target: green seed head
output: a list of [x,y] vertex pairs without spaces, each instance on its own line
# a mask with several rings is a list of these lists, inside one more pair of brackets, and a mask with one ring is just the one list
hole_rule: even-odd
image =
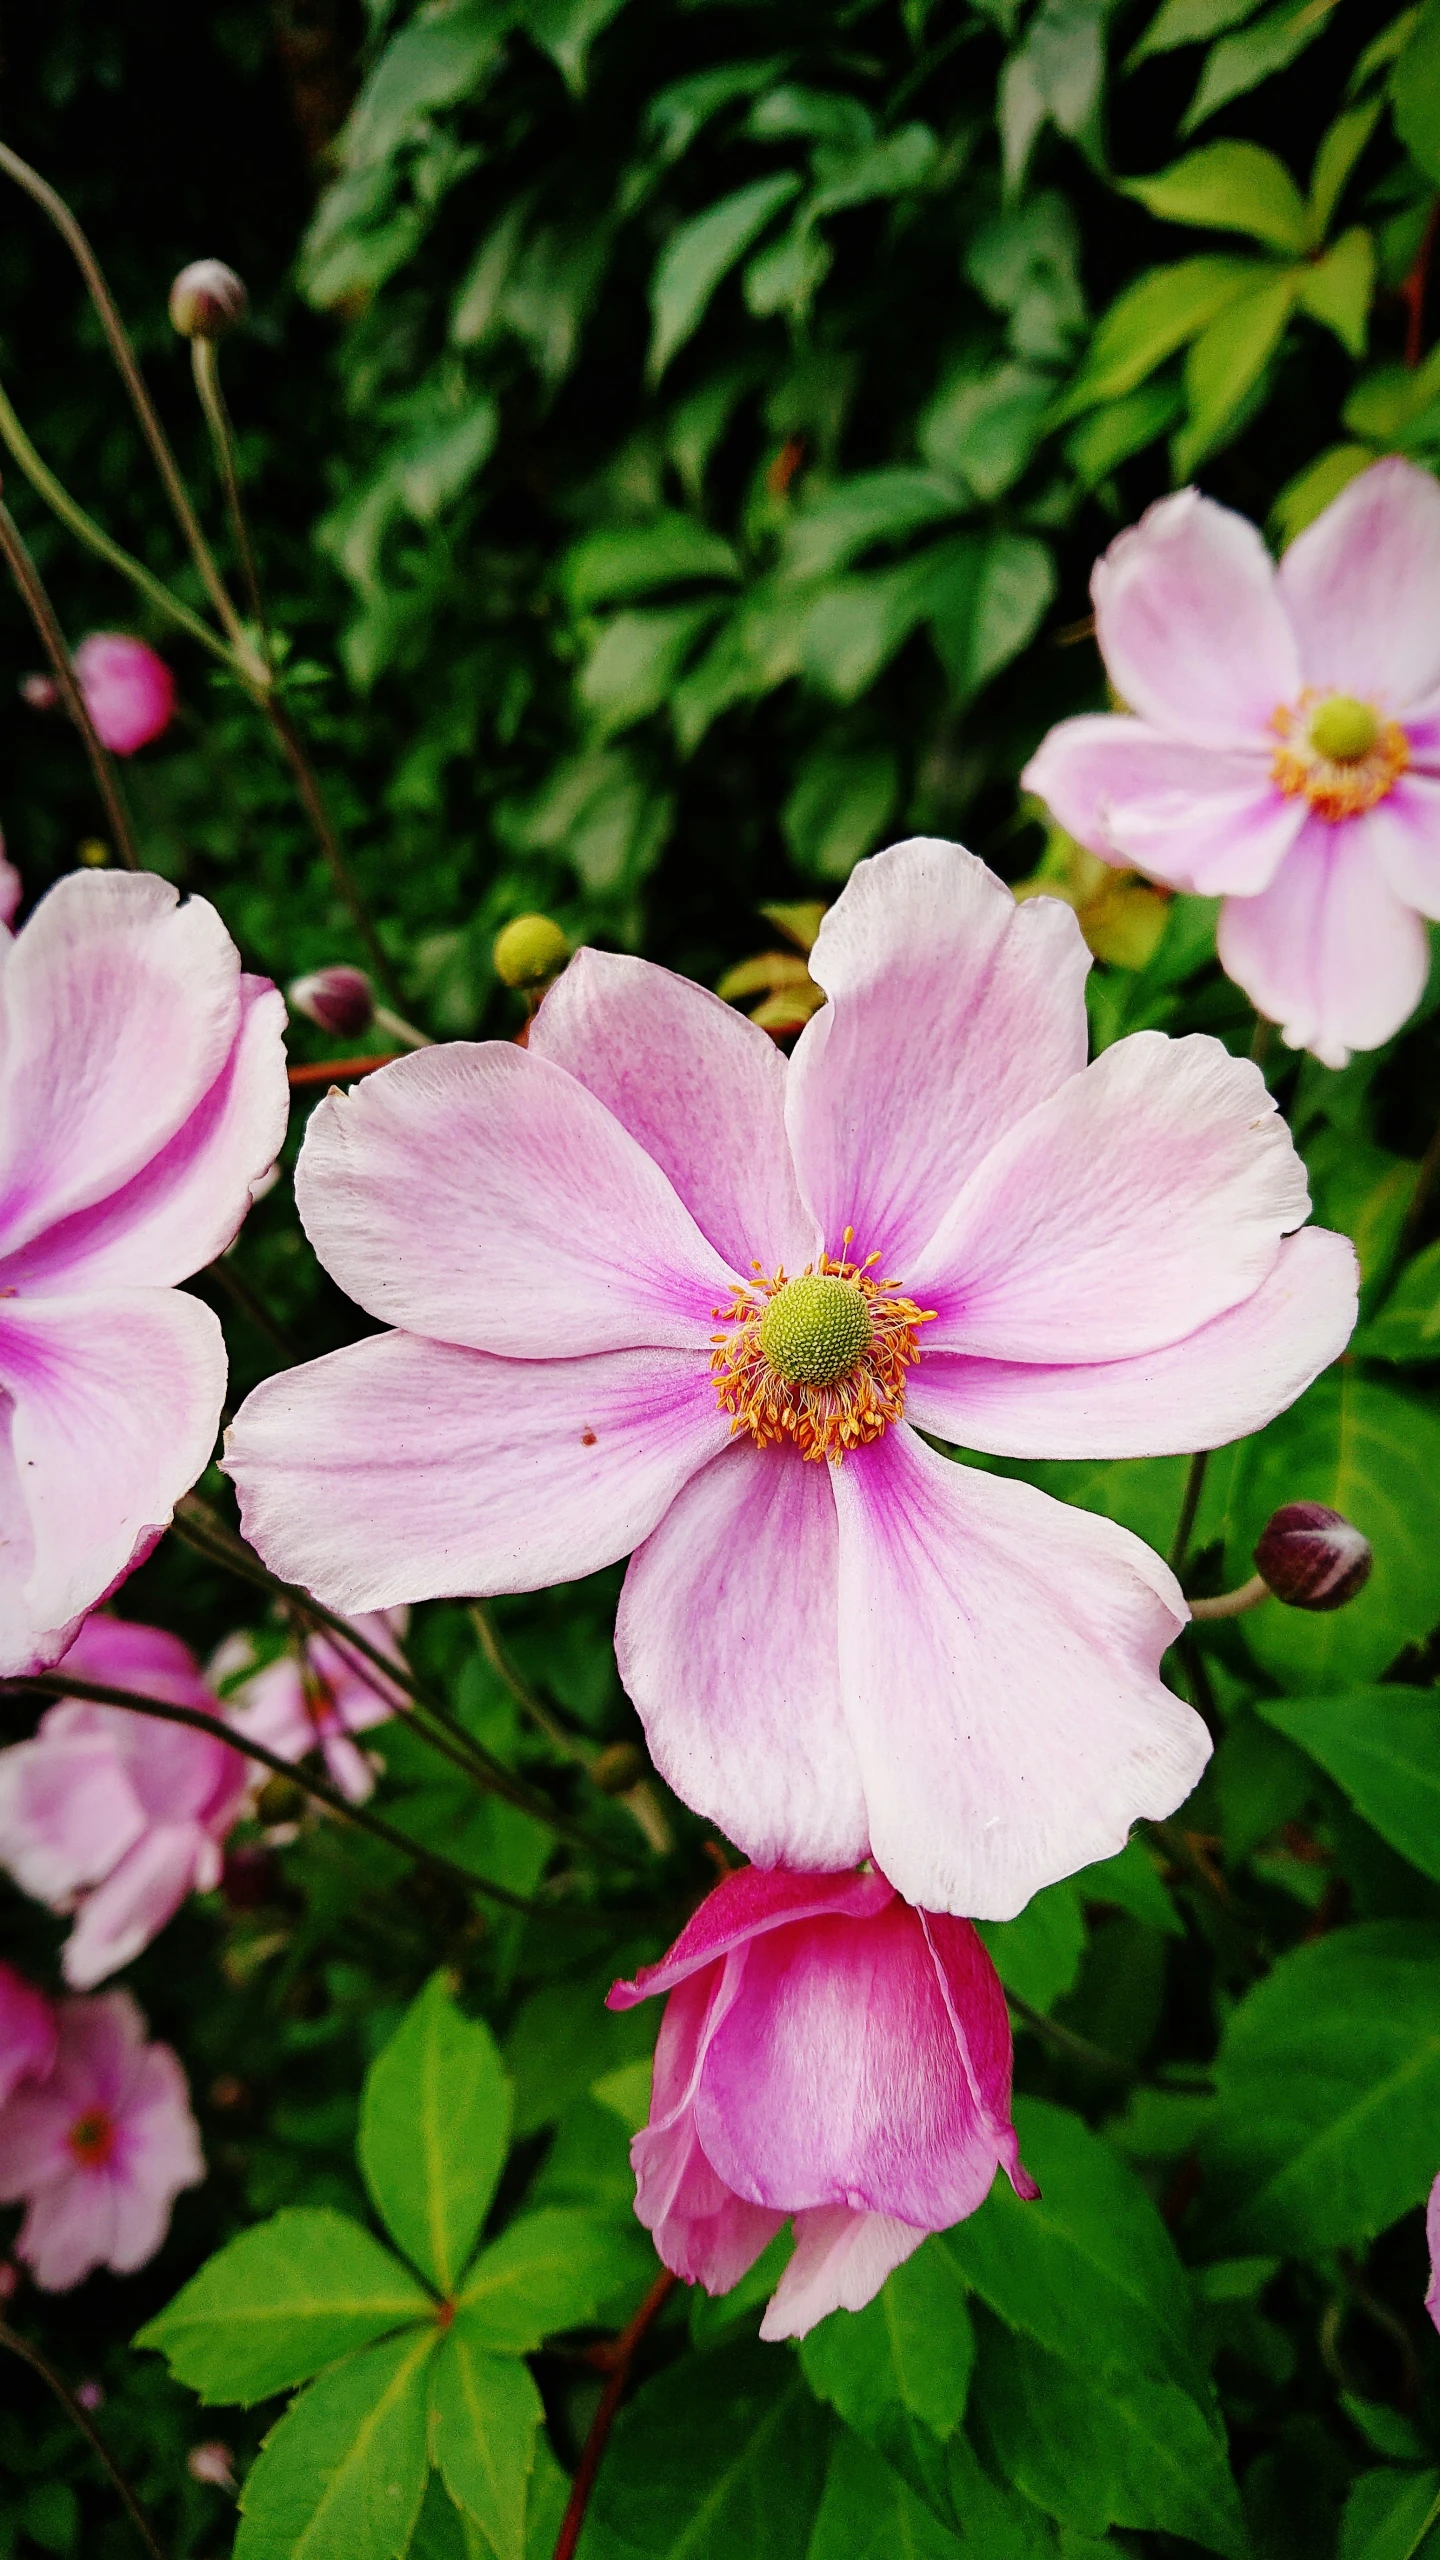
[[515,918],[500,931],[493,946],[493,966],[503,983],[515,989],[537,988],[558,975],[570,957],[570,945],[561,928],[545,915],[531,914]]
[[1321,704],[1310,721],[1309,741],[1316,753],[1330,761],[1346,764],[1361,761],[1374,746],[1379,734],[1380,722],[1371,706],[1354,697],[1336,693]]
[[785,1283],[770,1301],[760,1324],[760,1348],[772,1371],[795,1384],[828,1385],[855,1368],[871,1340],[871,1325],[865,1294],[856,1283],[832,1274],[805,1274]]

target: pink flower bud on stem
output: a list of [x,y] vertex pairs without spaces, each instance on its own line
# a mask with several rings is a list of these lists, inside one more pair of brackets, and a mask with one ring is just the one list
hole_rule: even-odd
[[1314,1612],[1331,1612],[1353,1599],[1370,1579],[1374,1552],[1362,1532],[1335,1510],[1316,1502],[1297,1502],[1279,1507],[1268,1523],[1254,1551],[1257,1572],[1233,1591],[1190,1601],[1192,1619],[1209,1620],[1238,1616],[1273,1595],[1286,1605]]
[[333,1037],[348,1038],[361,1036],[370,1029],[376,1015],[372,983],[364,971],[347,964],[334,964],[294,979],[287,990],[287,1005]]
[[190,263],[176,276],[169,295],[169,315],[174,330],[184,338],[218,340],[244,319],[248,309],[247,287],[231,267],[216,259],[209,258]]

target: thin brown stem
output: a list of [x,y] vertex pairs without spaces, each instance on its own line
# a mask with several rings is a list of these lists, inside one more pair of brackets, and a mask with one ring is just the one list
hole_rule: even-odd
[[1201,1503],[1210,1452],[1202,1450],[1191,1456],[1169,1559],[1171,1569],[1179,1578],[1185,1561]]
[[392,1051],[367,1056],[351,1057],[288,1066],[287,1072],[288,1085],[293,1089],[357,1079],[395,1062],[400,1052]]
[[61,627],[41,578],[8,508],[0,501],[0,545],[17,588],[26,605],[50,663],[58,691],[74,726],[79,731],[120,858],[130,871],[140,868],[128,814],[113,761],[95,730],[74,672]]
[[275,735],[332,878],[379,978],[396,1006],[404,1005],[403,992],[333,827],[318,782],[287,706],[269,692],[258,698]]
[[21,2333],[0,2318],[0,2344],[29,2365],[43,2381],[99,2460],[152,2560],[166,2560],[163,2548],[130,2486],[90,2418],[41,2351]]
[[267,624],[254,554],[240,490],[233,432],[220,381],[215,341],[199,334],[191,340],[193,378],[212,441],[249,608],[261,637],[261,645],[270,657]]
[[677,2280],[669,2270],[661,2270],[631,2322],[615,2341],[608,2379],[584,2445],[554,2549],[554,2560],[573,2560],[608,2437],[627,2385],[634,2356],[646,2333],[667,2300]]

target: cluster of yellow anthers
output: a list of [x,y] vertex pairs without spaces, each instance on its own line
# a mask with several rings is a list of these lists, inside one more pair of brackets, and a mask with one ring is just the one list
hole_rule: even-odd
[[[877,1252],[861,1263],[825,1256],[792,1279],[781,1269],[768,1279],[757,1262],[754,1289],[737,1288],[732,1304],[711,1311],[729,1330],[712,1336],[717,1402],[733,1415],[732,1434],[746,1429],[759,1447],[790,1439],[803,1459],[841,1462],[847,1451],[876,1439],[904,1413],[905,1369],[919,1359],[915,1330],[933,1316],[897,1292],[896,1282],[872,1277]],[[854,1230],[846,1229],[843,1244],[851,1246]]]
[[1409,745],[1404,729],[1355,697],[1335,694],[1318,701],[1307,695],[1297,708],[1281,706],[1271,723],[1283,740],[1272,762],[1272,779],[1286,796],[1304,796],[1319,817],[1333,824],[1360,816],[1387,796],[1409,765]]

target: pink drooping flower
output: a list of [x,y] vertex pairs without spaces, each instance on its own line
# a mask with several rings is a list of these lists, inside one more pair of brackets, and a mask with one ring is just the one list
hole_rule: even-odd
[[57,2046],[56,2016],[49,2000],[10,1966],[0,1963],[0,2109],[23,2081],[45,2079],[54,2063]]
[[174,715],[177,688],[170,668],[148,645],[128,635],[98,631],[85,638],[74,651],[73,667],[87,711],[101,743],[116,755],[130,756],[165,731]]
[[98,2265],[130,2273],[154,2255],[164,2239],[178,2192],[203,2180],[204,2164],[182,2067],[169,2046],[146,2042],[143,2016],[128,1993],[115,1992],[95,1998],[65,2000],[58,2005],[58,2053],[47,2080],[22,2085],[0,2112],[0,2202],[28,2204],[15,2249],[43,2290],[67,2290]]
[[0,940],[0,1677],[50,1665],[67,1647],[80,1621],[147,1553],[211,1455],[227,1370],[221,1326],[211,1310],[176,1286],[228,1246],[283,1138],[287,1109],[281,996],[267,981],[246,975],[216,911],[153,876],[81,871],[57,883],[13,940]]
[[[211,1682],[225,1697],[227,1715],[242,1743],[254,1740],[296,1762],[317,1747],[322,1751],[330,1780],[352,1802],[363,1802],[374,1789],[374,1772],[352,1737],[404,1711],[408,1698],[368,1657],[335,1634],[315,1630],[299,1645],[252,1672],[254,1640],[244,1632],[226,1639],[208,1666]],[[356,1634],[404,1668],[400,1645],[409,1612],[399,1610],[363,1616],[355,1620]]]
[[1210,1747],[1202,1724],[1157,1677],[1187,1610],[1172,1574],[1133,1534],[1016,1480],[950,1462],[920,1434],[1015,1458],[1132,1455],[1212,1446],[1256,1429],[1338,1354],[1354,1321],[1354,1252],[1342,1237],[1307,1230],[1305,1173],[1257,1069],[1208,1039],[1136,1034],[1086,1067],[1085,944],[1068,907],[1012,895],[962,849],[920,839],[861,864],[822,926],[809,965],[828,995],[787,1062],[761,1030],[693,984],[636,959],[584,950],[544,1000],[525,1051],[506,1043],[436,1047],[390,1066],[314,1113],[296,1179],[301,1215],[322,1262],[371,1313],[397,1328],[264,1383],[243,1406],[227,1446],[248,1533],[271,1566],[347,1611],[433,1596],[525,1590],[582,1576],[633,1550],[616,1630],[619,1665],[663,1777],[758,1863],[836,1872],[870,1856],[916,1906],[1003,1919],[1046,1882],[1119,1851],[1136,1816],[1170,1811],[1193,1787]]
[[1092,852],[1181,889],[1223,898],[1218,945],[1223,967],[1288,1041],[1335,1067],[1390,1038],[1418,1003],[1430,964],[1424,918],[1440,918],[1440,490],[1430,473],[1392,457],[1354,479],[1274,566],[1250,522],[1188,489],[1158,503],[1097,562],[1092,581],[1099,648],[1128,714],[1070,719],[1048,734],[1022,779]]
[[649,2125],[632,2142],[637,2212],[670,2270],[714,2294],[729,2291],[791,2216],[796,2249],[764,2316],[762,2337],[801,2335],[834,2308],[860,2309],[929,2232],[954,2225],[983,2203],[998,2165],[1024,2198],[1039,2192],[1021,2166],[1010,2114],[1011,2038],[1004,1995],[984,1947],[968,1921],[911,1909],[880,1874],[805,1875],[751,1868],[729,1877],[707,1897],[664,1960],[610,1991],[612,2009],[669,1993],[656,2050]]
[[[250,1774],[241,1752],[206,1734],[117,1707],[72,1698],[47,1709],[33,1738],[0,1752],[0,1863],[23,1889],[53,1909],[77,1915],[61,1959],[67,1982],[86,1990],[123,1966],[154,1938],[190,1892],[213,1889],[221,1877],[221,1844],[238,1816]],[[223,1713],[184,1642],[161,1629],[96,1614],[88,1620],[64,1658],[64,1667],[86,1681],[131,1690],[216,1716]]]

